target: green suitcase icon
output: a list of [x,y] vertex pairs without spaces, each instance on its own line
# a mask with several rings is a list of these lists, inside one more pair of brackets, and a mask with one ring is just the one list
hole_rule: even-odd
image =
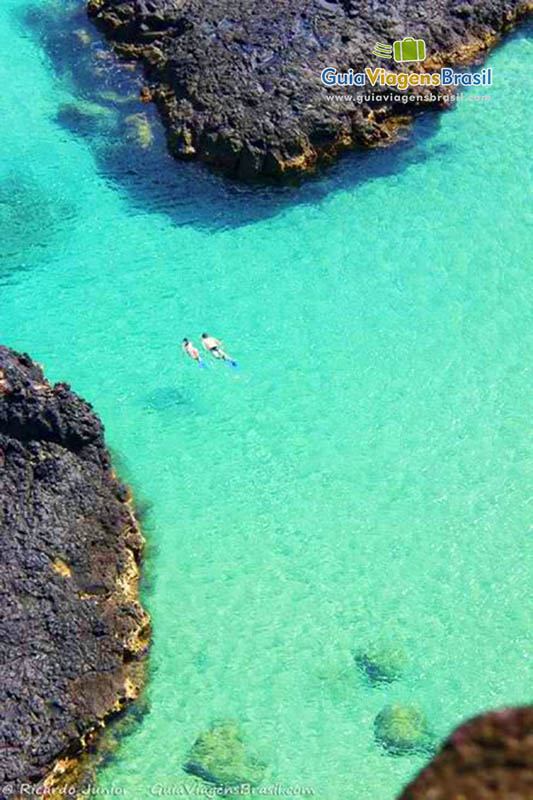
[[426,46],[424,40],[416,40],[410,37],[407,37],[402,40],[394,42],[394,60],[397,62],[408,62],[423,61],[426,56]]

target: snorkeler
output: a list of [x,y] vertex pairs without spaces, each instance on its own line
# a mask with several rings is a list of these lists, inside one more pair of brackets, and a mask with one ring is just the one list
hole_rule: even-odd
[[204,349],[211,353],[216,359],[220,359],[234,363],[231,357],[221,349],[222,342],[206,333],[203,333],[201,338]]
[[199,364],[199,366],[205,366],[203,361],[198,350],[190,340],[184,337],[183,341],[182,348],[187,355]]

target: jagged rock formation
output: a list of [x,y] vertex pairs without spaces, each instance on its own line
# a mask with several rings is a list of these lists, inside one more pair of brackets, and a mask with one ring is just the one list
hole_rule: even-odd
[[[388,143],[398,128],[408,123],[417,110],[444,103],[432,99],[429,88],[416,92],[424,97],[415,104],[377,98],[386,90],[352,86],[326,90],[320,79],[323,68],[334,67],[340,72],[363,71],[367,66],[399,71],[407,69],[434,71],[445,65],[468,64],[482,56],[511,25],[533,9],[532,0],[306,0],[93,0],[87,0],[90,17],[113,41],[119,54],[142,61],[148,81],[141,98],[155,101],[165,122],[170,151],[179,158],[198,158],[239,177],[274,176],[309,171],[346,148]],[[386,61],[371,54],[377,42],[388,44],[408,36],[425,39],[428,57],[423,66]],[[343,99],[347,92],[357,100]]]
[[404,791],[398,800],[533,800],[533,707],[520,709],[512,709],[485,714],[461,726],[455,731],[432,761]]
[[22,783],[43,783],[49,787],[75,779],[78,757],[107,719],[138,695],[142,681],[142,658],[148,646],[149,620],[136,595],[143,542],[124,487],[116,480],[104,442],[102,425],[89,404],[77,397],[66,384],[49,385],[40,368],[30,358],[0,346],[0,796],[18,797]]

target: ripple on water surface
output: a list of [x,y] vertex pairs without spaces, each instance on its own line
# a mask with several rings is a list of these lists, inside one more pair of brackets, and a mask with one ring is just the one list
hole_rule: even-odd
[[[177,165],[165,154],[162,130],[152,112],[126,97],[140,77],[114,67],[94,75],[107,60],[105,46],[79,13],[81,5],[56,3],[7,0],[0,10],[0,43],[17,79],[3,82],[1,152],[12,154],[0,180],[0,221],[8,246],[2,293],[1,339],[41,360],[52,378],[67,380],[96,406],[145,511],[150,560],[146,599],[155,620],[148,708],[101,772],[101,787],[121,786],[132,800],[145,795],[155,782],[172,786],[191,779],[181,770],[197,737],[217,720],[235,720],[250,752],[267,765],[268,782],[311,787],[319,797],[390,800],[424,760],[428,742],[438,741],[463,718],[487,707],[530,700],[530,601],[531,393],[527,356],[532,346],[531,164],[524,145],[531,126],[530,31],[518,33],[491,57],[496,82],[490,105],[463,104],[452,114],[422,117],[411,140],[393,150],[346,159],[320,180],[279,190],[237,187],[193,165]],[[240,364],[238,372],[214,363],[204,371],[182,361],[178,345],[184,335],[197,337],[205,329],[223,337]],[[143,112],[154,137],[125,145],[125,136],[144,129],[125,119]],[[375,717],[389,707],[413,710],[385,714],[389,739],[376,738]],[[84,45],[73,31],[85,28],[91,41]]]

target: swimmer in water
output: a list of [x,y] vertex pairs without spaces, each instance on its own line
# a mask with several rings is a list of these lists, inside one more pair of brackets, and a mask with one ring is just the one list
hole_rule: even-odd
[[214,358],[226,361],[233,365],[236,364],[230,356],[221,349],[222,342],[206,333],[202,333],[202,344],[205,350],[212,354]]
[[184,337],[183,341],[182,348],[187,355],[199,364],[199,366],[205,366],[203,361],[198,350],[190,340]]

